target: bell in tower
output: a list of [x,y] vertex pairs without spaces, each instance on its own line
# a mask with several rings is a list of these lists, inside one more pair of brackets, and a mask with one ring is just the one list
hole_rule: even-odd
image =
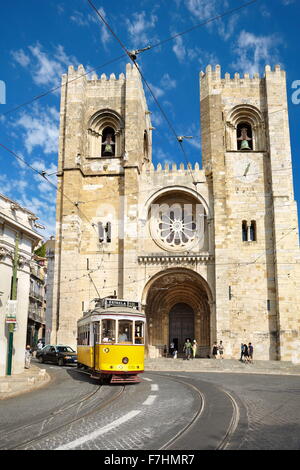
[[114,132],[112,128],[106,128],[103,133],[102,152],[102,156],[106,156],[111,157],[115,156],[115,149]]
[[[238,133],[240,129],[241,136],[237,138],[238,144],[238,149],[244,151],[244,150],[248,151],[253,149],[252,148],[249,144],[251,141],[252,143],[252,137],[250,137],[248,136],[248,132],[252,134],[250,126],[246,127],[244,124],[238,126]],[[239,144],[240,142],[240,146]]]

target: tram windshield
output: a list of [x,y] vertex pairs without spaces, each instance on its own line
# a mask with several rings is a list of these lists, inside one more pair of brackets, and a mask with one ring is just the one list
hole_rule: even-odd
[[123,344],[144,344],[144,321],[138,320],[122,319],[118,320],[112,319],[103,319],[99,322],[94,322],[94,337],[95,343],[105,343],[116,344],[114,343]]
[[130,320],[119,320],[118,323],[118,343],[132,343],[132,330],[133,322]]

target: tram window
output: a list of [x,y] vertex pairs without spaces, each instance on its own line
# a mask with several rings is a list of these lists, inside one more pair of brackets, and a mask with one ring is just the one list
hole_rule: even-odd
[[83,325],[78,328],[78,345],[89,345],[90,335],[90,331],[89,329],[90,327],[88,323],[87,325]]
[[144,344],[144,322],[140,321],[136,321],[135,324],[135,344]]
[[102,322],[102,331],[101,342],[105,342],[114,343],[115,341],[116,321],[111,319],[103,319]]
[[130,320],[119,320],[118,325],[118,333],[119,331],[118,341],[119,343],[128,342],[132,343],[132,323],[134,323]]
[[100,340],[100,322],[98,321],[99,322],[94,322],[94,342],[99,344]]

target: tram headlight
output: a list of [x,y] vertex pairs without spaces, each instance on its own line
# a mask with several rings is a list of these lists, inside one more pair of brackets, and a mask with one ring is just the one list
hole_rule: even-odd
[[127,364],[129,361],[130,360],[126,357],[125,356],[122,360],[123,365],[124,364]]
[[109,348],[104,348],[103,351],[104,353],[108,353],[110,351]]

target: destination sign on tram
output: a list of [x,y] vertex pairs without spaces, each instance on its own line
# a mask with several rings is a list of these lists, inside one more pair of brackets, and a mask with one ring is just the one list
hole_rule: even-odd
[[119,299],[110,299],[108,298],[104,300],[105,304],[105,308],[114,307],[125,307],[139,310],[140,308],[140,303],[138,302],[125,300]]

